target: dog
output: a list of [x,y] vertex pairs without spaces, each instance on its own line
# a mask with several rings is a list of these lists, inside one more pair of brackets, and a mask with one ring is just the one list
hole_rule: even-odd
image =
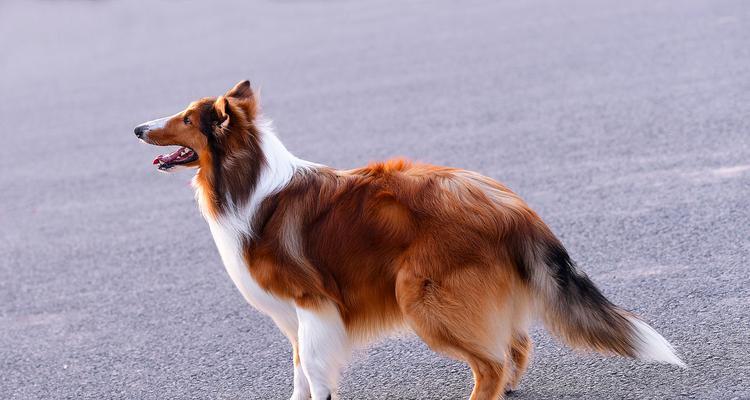
[[380,162],[352,170],[339,170],[299,159],[285,148],[259,110],[259,100],[248,81],[242,81],[222,96],[199,99],[175,115],[143,123],[135,128],[135,135],[147,144],[181,146],[177,151],[156,157],[154,164],[165,173],[188,167],[197,170],[192,182],[199,207],[209,227],[226,270],[247,302],[270,317],[293,345],[294,385],[292,399],[328,399],[335,396],[339,374],[353,349],[400,328],[415,332],[432,350],[466,362],[474,374],[473,400],[497,399],[516,388],[528,364],[533,345],[527,333],[530,321],[538,316],[555,336],[574,348],[685,366],[668,342],[640,318],[610,302],[572,260],[564,247],[538,215],[517,195],[503,185],[476,172],[399,160]]

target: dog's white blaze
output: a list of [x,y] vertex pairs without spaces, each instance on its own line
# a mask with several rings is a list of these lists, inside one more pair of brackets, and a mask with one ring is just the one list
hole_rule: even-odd
[[673,364],[677,365],[681,367],[686,367],[686,364],[675,354],[674,349],[671,344],[649,325],[637,318],[629,318],[635,329],[634,335],[636,343],[635,348],[638,353],[637,357],[644,360]]
[[309,381],[313,400],[326,399],[336,388],[340,370],[346,363],[349,357],[351,350],[350,344],[344,324],[337,307],[331,303],[327,303],[314,310],[297,307],[297,313],[299,324],[299,339],[300,357],[303,370]]
[[140,124],[142,125],[146,125],[150,131],[151,130],[160,129],[164,127],[169,120],[175,116],[173,115],[171,116],[165,117],[145,122],[146,123]]

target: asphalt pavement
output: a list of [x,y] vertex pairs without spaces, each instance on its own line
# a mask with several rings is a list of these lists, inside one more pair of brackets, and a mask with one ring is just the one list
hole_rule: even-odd
[[[0,392],[1,399],[286,399],[292,392],[290,347],[272,322],[247,306],[223,269],[207,227],[197,210],[187,173],[161,175],[150,163],[159,150],[139,143],[131,132],[135,124],[178,111],[198,97],[220,94],[244,78],[260,89],[264,113],[275,121],[280,137],[297,156],[343,169],[394,156],[475,170],[502,181],[525,198],[555,230],[578,262],[611,300],[641,315],[675,345],[689,369],[569,351],[540,327],[534,330],[535,357],[515,399],[750,399],[750,3],[741,0],[383,1],[294,0],[253,2],[0,1]],[[464,365],[434,354],[413,336],[403,335],[358,351],[342,377],[340,394],[343,399],[457,399],[469,396],[472,376]]]

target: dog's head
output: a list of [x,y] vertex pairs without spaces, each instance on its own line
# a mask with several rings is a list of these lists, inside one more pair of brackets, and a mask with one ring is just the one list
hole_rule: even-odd
[[157,156],[152,163],[161,171],[171,172],[181,168],[197,168],[204,162],[209,162],[212,156],[218,149],[228,150],[246,140],[247,132],[253,131],[253,125],[257,111],[257,102],[248,80],[239,83],[222,96],[204,98],[193,102],[184,110],[174,115],[150,121],[137,126],[134,130],[136,136],[146,143],[161,146],[175,145],[180,147],[172,153]]

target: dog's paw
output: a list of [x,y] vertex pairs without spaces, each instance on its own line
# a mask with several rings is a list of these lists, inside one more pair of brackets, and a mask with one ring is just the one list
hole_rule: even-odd
[[290,400],[309,400],[311,399],[311,395],[308,391],[307,393],[302,392],[294,391],[290,398]]

